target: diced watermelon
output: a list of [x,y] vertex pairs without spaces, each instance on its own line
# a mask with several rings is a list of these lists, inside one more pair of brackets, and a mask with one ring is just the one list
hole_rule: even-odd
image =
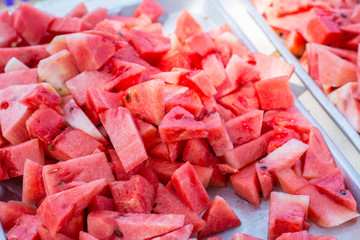
[[209,196],[200,181],[199,177],[194,168],[189,162],[184,164],[174,172],[169,183],[170,188],[173,189],[176,194],[190,209],[199,214],[203,212],[210,204],[210,200]]
[[231,240],[262,240],[259,238],[255,237],[245,234],[238,232],[236,233],[235,233]]
[[274,132],[270,131],[251,141],[242,145],[238,146],[234,148],[230,151],[226,152],[224,156],[225,161],[230,165],[238,169],[239,169],[258,159],[267,153],[267,147],[272,137]]
[[79,234],[79,240],[99,240],[90,234],[86,232],[82,231],[80,231]]
[[0,27],[2,30],[0,38],[0,47],[10,47],[13,42],[17,42],[15,41],[18,40],[17,32],[16,31],[12,25],[11,20],[12,22],[12,17],[10,16],[8,11],[4,11],[1,13],[0,22]]
[[102,66],[115,52],[115,48],[113,44],[107,40],[99,36],[90,34],[77,33],[75,34],[67,35],[66,38],[67,44],[75,63],[76,67],[80,72],[96,70]]
[[128,88],[123,99],[124,104],[127,109],[135,116],[143,119],[157,126],[159,125],[165,114],[164,90],[163,92],[164,82],[161,80],[151,80],[132,87]]
[[228,131],[230,138],[232,142],[235,146],[243,144],[248,142],[259,137],[261,132],[262,123],[263,115],[263,111],[258,110],[254,110],[243,114],[230,120],[226,122],[226,127]]
[[73,17],[80,18],[84,16],[84,15],[88,13],[88,11],[86,5],[82,2],[80,3],[74,7],[71,11],[66,14],[66,17]]
[[190,89],[188,90],[187,90],[182,93],[175,95],[172,97],[166,100],[165,105],[166,111],[167,113],[176,106],[179,106],[190,112],[192,114],[198,119],[204,107],[199,96],[195,90],[191,89]]
[[207,166],[211,155],[210,149],[208,143],[205,139],[191,139],[186,142],[183,153],[182,154],[182,160],[186,162],[188,161],[189,162],[194,165],[205,166]]
[[4,71],[5,73],[24,70],[29,70],[29,67],[28,67],[23,63],[16,58],[14,57],[12,57],[7,63],[5,67],[4,66]]
[[224,199],[217,195],[214,199],[209,207],[204,214],[202,218],[206,221],[204,228],[199,232],[198,237],[201,238],[221,232],[231,228],[239,226],[241,223],[240,219],[237,216],[234,211]]
[[[169,161],[171,161],[170,157],[169,150],[167,143],[163,142],[160,142],[151,149],[150,148],[149,155],[153,157],[158,158]],[[174,143],[176,143],[175,141]]]
[[235,193],[255,206],[259,206],[260,202],[260,187],[259,183],[255,166],[255,164],[251,164],[241,169],[235,174],[233,174],[230,178],[230,180],[235,190]]
[[134,16],[134,17],[138,17],[143,14],[147,15],[152,21],[153,22],[155,22],[162,14],[164,10],[162,6],[154,0],[143,0],[138,6],[135,11]]
[[40,228],[39,226],[38,232],[41,240],[49,239],[54,238],[57,240],[72,240],[72,238],[68,237],[61,233],[58,233],[54,235],[56,236],[52,236],[49,231],[49,230],[42,226]]
[[43,167],[42,174],[45,188],[47,195],[51,195],[65,190],[74,187],[78,183],[88,183],[95,180],[100,179],[105,179],[107,184],[115,180],[110,167],[108,163],[107,159],[104,153],[98,153],[87,156],[73,159],[67,161],[61,162],[54,164],[50,164]]
[[104,210],[102,211],[98,211],[90,212],[87,219],[88,233],[95,237],[99,239],[105,239],[111,237],[116,237],[115,232],[114,232],[116,228],[115,218],[119,217],[121,214],[117,212]]
[[258,178],[261,190],[264,200],[267,200],[270,196],[271,192],[272,192],[275,179],[274,177],[267,169],[263,168],[262,167],[261,163],[257,162],[255,165]]
[[216,53],[212,54],[210,54],[202,59],[202,67],[203,69],[210,79],[213,86],[216,88],[222,85],[223,84],[227,77],[223,64]]
[[185,40],[195,34],[202,32],[202,28],[200,24],[193,18],[187,10],[183,10],[177,19],[176,22],[176,26],[175,33],[178,38],[181,42],[185,42]]
[[15,224],[18,218],[19,218],[24,215],[35,215],[36,213],[36,209],[33,205],[22,202],[15,201],[9,200],[11,201],[5,202],[0,201],[0,221],[4,230],[7,231],[11,229]]
[[[294,138],[295,139],[306,141],[307,140],[306,135],[303,136],[297,132],[295,130],[275,125],[273,128],[274,130],[274,135],[269,143],[267,150],[268,153],[270,153],[277,149],[283,145],[290,140]],[[302,171],[302,166],[301,168],[301,173]]]
[[85,216],[84,211],[81,212],[81,213],[71,219],[69,223],[62,229],[60,233],[64,235],[73,239],[77,239],[79,234],[79,232],[84,230]]
[[[107,132],[119,158],[126,172],[128,172],[140,164],[148,158],[141,136],[138,130],[131,114],[126,108],[120,107],[116,109],[110,109],[100,114],[100,118]],[[119,122],[123,123],[121,125],[117,124]]]
[[187,52],[178,50],[173,50],[175,51],[170,51],[163,55],[159,61],[158,65],[157,66],[160,70],[165,71],[171,71],[174,67],[178,67],[191,70],[191,59],[189,59],[189,55]]
[[97,23],[98,23],[105,19],[108,15],[108,10],[105,8],[100,7],[90,12],[86,13],[82,18],[82,20],[83,20],[91,25],[91,27],[95,27]]
[[45,227],[49,230],[52,235],[54,235],[67,225],[72,218],[80,214],[89,204],[93,196],[97,195],[103,190],[106,185],[105,179],[100,179],[102,180],[97,180],[51,195],[46,198],[41,204],[37,210],[39,216]]
[[52,87],[46,83],[42,83],[44,84],[39,84],[31,91],[27,94],[22,97],[19,101],[20,103],[25,105],[35,110],[39,108],[41,104],[43,104],[50,108],[51,108],[59,112],[62,112],[59,108],[60,97]]
[[233,55],[232,55],[226,67],[226,72],[230,81],[235,84],[245,84],[251,81],[254,82],[260,80],[260,72],[252,65],[246,62],[237,55],[235,54]]
[[199,32],[186,39],[185,44],[185,46],[189,47],[192,51],[198,54],[203,57],[215,51],[215,46],[213,42],[210,38],[207,33],[201,32]]
[[280,236],[275,239],[277,240],[290,240],[294,239],[305,240],[311,240],[310,235],[308,232],[309,231],[303,230],[305,231],[294,232],[284,233],[280,235]]
[[294,194],[300,189],[309,185],[311,184],[303,177],[298,177],[292,169],[289,168],[276,172],[276,174],[281,186],[285,193]]
[[137,172],[138,168],[142,167],[141,163],[138,167],[136,167],[127,173],[124,168],[115,150],[113,149],[109,149],[108,151],[109,153],[112,166],[113,173],[115,177],[116,180],[127,180],[133,175]]
[[183,141],[178,141],[174,142],[167,142],[166,144],[168,149],[169,155],[170,162],[171,161],[175,161],[181,157],[184,147],[185,142]]
[[167,142],[187,140],[197,138],[206,138],[208,135],[205,124],[199,121],[195,120],[193,115],[184,109],[178,106],[176,106],[169,112],[165,115],[161,122],[159,126],[159,131],[162,141]]
[[153,207],[155,195],[154,186],[149,183],[146,179],[138,175],[134,175],[127,181],[123,181],[111,182],[109,185],[114,201],[117,211],[121,213],[151,213]]
[[[22,3],[19,8],[16,9],[13,14],[13,25],[17,32],[31,45],[35,45],[39,43],[44,37],[49,25],[55,17],[51,15],[38,9],[33,6],[26,3]],[[33,19],[37,19],[37,21],[32,21]]]
[[96,195],[92,200],[88,207],[88,211],[90,212],[97,211],[105,210],[114,211],[115,209],[115,205],[113,199],[100,195]]
[[38,204],[46,195],[42,176],[43,166],[40,164],[28,159],[26,159],[24,166],[23,182],[22,187],[22,201],[25,203],[34,204]]
[[91,25],[87,22],[83,20],[78,18],[68,17],[56,17],[51,23],[49,27],[49,31],[51,32],[60,33],[71,33],[80,32],[91,29]]
[[0,89],[3,89],[13,85],[24,85],[38,82],[38,73],[37,69],[30,69],[28,70],[24,70],[16,71],[5,73],[1,73],[0,76]]
[[302,35],[298,32],[294,30],[293,31],[292,30],[288,36],[287,36],[285,45],[290,51],[292,53],[296,56],[300,57],[303,53],[305,49],[305,46],[306,42]]
[[143,140],[145,149],[147,150],[151,149],[161,142],[160,136],[158,131],[156,127],[149,123],[139,119],[136,119],[136,124],[140,132],[140,134]]
[[216,155],[217,156],[223,156],[226,152],[231,150],[233,149],[233,145],[232,143],[224,122],[219,113],[213,112],[215,113],[211,113],[203,118],[202,122],[206,124],[206,128],[209,134],[208,136],[208,140],[210,144]]
[[17,221],[16,225],[11,229],[10,230],[7,235],[7,239],[25,239],[34,240],[39,238],[38,229],[42,226],[42,222],[37,215],[22,215]]
[[170,240],[174,239],[179,240],[188,240],[191,234],[193,229],[193,225],[192,224],[188,224],[178,229],[166,234],[159,237],[153,238],[155,240]]
[[185,78],[181,78],[180,83],[181,85],[185,85],[189,87],[193,88],[199,91],[203,94],[208,97],[210,97],[216,94],[216,90],[213,86],[207,74],[202,70],[197,70],[199,71],[193,71],[186,77]]

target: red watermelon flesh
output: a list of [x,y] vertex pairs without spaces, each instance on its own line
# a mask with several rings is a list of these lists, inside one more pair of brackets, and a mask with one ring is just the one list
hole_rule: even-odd
[[277,238],[275,239],[278,240],[311,240],[310,235],[308,232],[309,231],[304,230],[304,231],[288,233],[284,233]]
[[143,14],[147,15],[152,21],[153,22],[157,21],[157,20],[162,14],[164,10],[162,6],[154,0],[145,0],[141,2],[136,9],[134,15],[134,17],[138,17]]
[[180,84],[183,85],[193,88],[197,90],[201,93],[208,97],[210,97],[216,94],[216,90],[212,84],[209,77],[208,76],[203,70],[199,70],[195,71],[192,71],[187,77],[183,78],[180,79]]
[[37,204],[41,202],[41,201],[46,195],[42,176],[43,166],[31,160],[27,159],[25,162],[24,167],[23,181],[22,190],[22,201],[25,203],[33,204]]
[[202,218],[207,222],[204,227],[199,233],[197,238],[201,238],[215,234],[240,225],[241,223],[240,219],[237,216],[234,211],[224,199],[217,195],[214,199],[209,207],[204,214]]
[[256,170],[261,190],[264,200],[266,200],[269,198],[272,191],[275,179],[273,175],[265,168],[264,168],[260,162],[257,162],[255,165]]
[[80,3],[74,7],[71,11],[66,14],[66,17],[70,17],[79,18],[83,17],[84,15],[88,13],[88,11],[86,6],[83,2],[81,3]]
[[108,15],[108,11],[106,8],[102,8],[100,7],[90,12],[86,13],[82,18],[82,20],[83,20],[91,25],[91,26],[93,29],[96,25],[98,23],[105,19]]
[[64,35],[59,35],[55,36],[52,40],[46,47],[46,51],[51,55],[55,54],[63,50],[68,50],[66,39],[67,34],[62,34]]
[[113,79],[113,77],[107,73],[95,71],[86,71],[81,73],[73,78],[67,81],[65,85],[67,87],[79,106],[84,106],[86,102],[87,93],[87,89],[92,87],[97,88],[103,90],[105,89],[105,85]]
[[202,57],[203,57],[215,51],[215,46],[213,42],[207,33],[201,32],[200,32],[193,35],[185,40],[185,47],[187,47],[193,51],[194,52],[198,54]]
[[259,238],[255,237],[245,234],[238,232],[236,233],[235,233],[233,237],[232,236],[231,240],[262,240]]
[[169,155],[170,162],[171,161],[175,161],[181,157],[184,148],[185,142],[183,141],[179,141],[175,142],[167,142],[166,144],[168,149]]
[[79,233],[79,232],[84,230],[85,216],[84,212],[81,212],[80,214],[72,218],[65,228],[62,229],[60,233],[72,238],[73,239],[78,239]]
[[210,54],[203,58],[202,61],[202,67],[205,72],[208,76],[211,81],[212,85],[216,88],[217,88],[223,84],[227,77],[223,64],[216,53],[212,54]]
[[297,176],[293,170],[289,168],[276,172],[277,178],[280,183],[281,186],[285,193],[294,194],[300,189],[309,185],[311,184],[305,179],[305,178]]
[[140,134],[143,140],[144,144],[146,150],[149,150],[161,142],[160,136],[158,131],[156,127],[149,123],[145,121],[138,119],[136,119],[136,124],[140,132]]
[[226,122],[226,127],[228,131],[230,138],[232,142],[235,146],[243,144],[248,142],[259,137],[261,132],[262,122],[264,112],[260,110],[253,110],[238,116]]
[[226,162],[227,163],[232,166],[238,169],[239,169],[258,159],[266,154],[268,145],[274,133],[273,131],[270,131],[249,142],[236,147],[229,151],[225,153],[224,158]]
[[301,57],[302,54],[304,53],[305,47],[306,42],[302,35],[298,32],[294,30],[292,30],[288,36],[287,36],[285,44],[286,46],[290,51],[292,53],[296,56]]
[[115,209],[115,207],[113,199],[100,195],[96,195],[92,200],[88,207],[88,211],[90,212],[97,211],[105,210],[114,211]]
[[11,72],[25,70],[29,70],[30,68],[28,67],[23,63],[16,58],[14,57],[9,60],[4,68],[4,72],[6,73]]
[[8,12],[9,11],[3,11],[0,18],[0,26],[2,30],[2,32],[0,38],[0,47],[10,47],[13,42],[17,42],[15,41],[19,39],[18,38],[16,31],[12,25],[11,20],[12,22],[12,20]]
[[34,139],[17,145],[6,147],[0,149],[0,155],[2,160],[1,167],[3,172],[1,178],[2,180],[23,175],[24,171],[24,167],[26,159],[29,159],[41,165],[45,164],[44,163],[44,155],[43,150],[38,139]]
[[210,158],[211,154],[208,142],[204,139],[191,139],[186,142],[183,153],[182,154],[182,160],[186,162],[188,161],[189,162],[194,165],[205,166],[207,166]]
[[191,89],[185,91],[184,92],[173,96],[165,101],[165,108],[167,113],[176,106],[179,106],[190,112],[192,114],[197,118],[199,117],[204,107],[203,102],[202,104],[201,99],[195,90]]
[[305,155],[303,171],[303,176],[308,179],[316,178],[326,176],[334,169],[336,165],[329,149],[319,129],[314,127],[310,131],[308,144],[309,148]]
[[29,134],[31,138],[37,137],[42,141],[48,143],[61,133],[61,132],[66,126],[66,120],[63,116],[59,114],[54,110],[42,104],[39,109],[34,112],[28,119],[26,122],[26,127]]
[[326,236],[310,235],[310,240],[337,240],[337,239],[336,237]]
[[44,166],[42,173],[45,188],[47,195],[51,195],[73,187],[75,182],[80,182],[87,183],[99,179],[105,179],[107,184],[115,180],[110,167],[108,163],[107,159],[104,153],[98,153],[87,156],[73,159],[66,161],[48,165]]
[[190,209],[199,214],[203,212],[210,204],[210,198],[202,184],[199,177],[194,168],[189,162],[187,162],[177,169],[173,174],[170,181],[169,186],[176,194]]
[[[53,140],[51,144],[44,144],[45,146],[46,155],[48,155],[55,159],[64,161],[65,160],[76,158],[89,155],[93,153],[96,149],[103,150],[104,146],[99,142],[81,130],[69,127],[64,130]],[[73,140],[76,139],[76,141]]]
[[206,126],[208,133],[208,140],[210,144],[216,155],[217,156],[222,156],[228,151],[233,149],[233,145],[224,122],[219,113],[214,112],[204,117],[202,121]]
[[135,116],[143,119],[157,126],[159,125],[165,114],[164,90],[163,92],[164,82],[161,80],[150,80],[127,89],[123,98],[124,106]]
[[133,169],[127,173],[124,168],[115,150],[114,149],[110,149],[108,150],[110,157],[112,170],[116,180],[127,180],[133,175],[137,172],[137,170],[143,165],[141,164]]
[[276,125],[272,128],[274,128],[274,135],[269,143],[267,150],[268,153],[270,153],[277,149],[283,145],[290,140],[294,138],[294,139],[303,140],[301,135],[297,132],[295,130],[283,127],[277,126]]
[[[160,142],[149,151],[149,155],[153,157],[158,158],[165,160],[171,161],[170,156],[169,149],[167,143],[163,142]],[[174,143],[176,143],[175,141]]]
[[158,65],[157,66],[160,70],[165,71],[170,71],[175,67],[179,67],[181,68],[190,70],[192,68],[191,65],[191,60],[188,53],[184,51],[180,50],[173,50],[175,51],[170,51],[163,55],[159,61]]
[[[178,87],[180,86],[174,85],[180,83],[179,82],[180,77],[181,77],[189,71],[185,70],[181,70],[179,71],[161,72],[153,75],[152,74],[151,79],[160,79],[167,83],[172,85],[168,85],[167,86],[171,88],[169,89]],[[172,84],[174,84],[173,86]]]
[[202,28],[200,24],[193,18],[187,10],[183,10],[180,14],[176,21],[176,26],[175,33],[178,38],[181,42],[185,42],[186,39],[197,33],[198,33],[202,32]]
[[88,232],[80,231],[79,234],[79,240],[97,240],[97,238],[96,238],[90,234],[86,233]]
[[134,175],[127,181],[123,181],[111,182],[109,185],[114,201],[117,211],[121,213],[151,213],[153,206],[155,195],[154,186],[149,183],[146,179],[138,175]]
[[[128,172],[140,164],[148,158],[141,136],[138,130],[131,114],[126,108],[120,107],[116,109],[110,109],[100,114],[100,118],[104,126],[117,153],[126,172]],[[120,125],[116,123],[121,122],[123,123]]]
[[153,238],[155,240],[175,240],[173,239],[180,240],[188,240],[191,234],[193,229],[193,225],[192,224],[188,224],[178,229],[166,234],[159,237]]
[[273,8],[277,17],[285,16],[289,14],[289,15],[300,12],[305,11],[311,8],[312,6],[311,1],[307,0],[308,1],[294,1],[290,2],[278,0],[274,0],[276,1],[273,1]]
[[38,73],[37,69],[30,69],[28,70],[24,70],[16,71],[5,73],[1,73],[0,76],[0,89],[3,89],[13,85],[24,85],[38,82]]
[[16,223],[17,219],[24,215],[35,215],[36,213],[36,209],[33,205],[22,202],[15,201],[9,200],[11,201],[5,202],[0,201],[0,221],[4,230],[7,231],[11,229]]
[[294,165],[297,160],[307,151],[308,147],[308,145],[296,139],[291,139],[279,148],[270,153],[264,158],[260,160],[259,164],[260,164],[262,169],[270,171],[272,173],[274,173],[280,170],[284,169],[289,168]]
[[284,193],[276,192],[271,193],[270,203],[269,224],[268,239],[274,240],[282,234],[289,232],[296,232],[304,230],[304,224],[306,220],[307,208],[309,201],[309,196],[300,196],[292,195]]
[[39,238],[39,234],[38,231],[41,226],[42,226],[42,222],[37,215],[23,215],[18,219],[16,224],[7,234],[7,239],[12,240],[20,239],[24,239],[35,240]]
[[97,70],[99,68],[115,53],[115,48],[111,42],[99,36],[90,34],[77,33],[75,34],[67,35],[66,39],[69,50],[71,53],[77,68],[80,72]]
[[334,201],[347,207],[354,211],[358,210],[357,209],[357,204],[351,192],[350,191],[345,189],[345,186],[344,181],[342,177],[341,172],[338,168],[336,168],[328,175],[323,177],[317,178],[310,180],[310,183],[314,185],[321,193],[325,194],[329,197],[333,199]]
[[183,214],[185,218],[184,219],[184,224],[192,224],[194,227],[192,233],[197,232],[202,229],[205,224],[205,222],[199,215],[194,212],[188,207],[173,193],[161,184],[158,184],[156,191],[156,195],[154,203],[154,207],[153,211],[156,213],[165,214]]
[[43,104],[50,108],[51,108],[59,112],[60,110],[59,108],[60,98],[55,91],[53,92],[42,84],[38,84],[32,91],[22,97],[19,101],[21,103],[29,107],[34,110],[39,108],[41,104]]
[[153,170],[159,179],[161,183],[166,184],[170,181],[171,177],[173,174],[182,164],[178,162],[172,162],[168,160],[159,159],[153,158],[151,158],[148,164],[148,165],[152,171]]
[[68,237],[61,233],[58,233],[54,235],[56,236],[52,236],[49,231],[45,227],[41,226],[38,230],[39,236],[41,240],[51,239],[62,240],[73,240],[72,238]]
[[106,184],[105,179],[100,179],[61,192],[48,196],[41,204],[37,210],[39,216],[45,227],[47,227],[51,234],[54,235],[58,232],[69,223],[72,218],[80,214],[89,204],[92,198],[93,197],[103,191]]
[[60,33],[71,33],[80,32],[91,29],[91,25],[83,20],[78,18],[68,17],[56,17],[51,23],[49,27],[49,31],[51,32]]
[[260,202],[260,187],[255,166],[255,164],[251,164],[241,169],[235,174],[231,175],[230,180],[235,190],[235,193],[250,203],[255,206],[259,206]]
[[199,121],[195,120],[193,115],[182,107],[176,106],[168,112],[162,120],[159,126],[159,131],[162,141],[167,142],[179,141],[192,139],[197,138],[206,138],[208,135],[205,124]]
[[235,84],[245,84],[251,81],[254,82],[260,80],[260,72],[252,65],[246,62],[237,55],[233,54],[228,63],[226,67],[226,72],[228,76],[229,80]]
[[340,225],[343,223],[348,221],[359,216],[357,212],[350,209],[342,205],[337,204],[336,202],[329,198],[325,195],[320,193],[315,186],[311,185],[302,188],[297,191],[296,194],[307,195],[310,197],[309,214],[309,218],[317,224],[323,227],[332,227]]
[[116,236],[114,230],[115,232],[116,227],[115,218],[119,217],[121,214],[117,212],[105,210],[101,210],[103,211],[98,211],[90,212],[87,218],[88,233],[97,238],[98,239],[104,239],[115,238]]
[[[39,44],[45,35],[49,25],[55,17],[26,3],[24,3],[19,6],[13,14],[13,25],[16,30],[30,45],[34,45]],[[37,21],[32,21],[33,19],[37,19]]]
[[226,122],[234,118],[235,118],[235,114],[230,110],[226,108],[221,105],[216,106],[218,107],[218,112],[220,113],[224,120]]
[[218,103],[222,105],[226,108],[231,110],[235,115],[239,115],[246,112],[260,108],[259,101],[256,95],[255,85],[251,82],[248,83],[238,88],[237,90],[230,94],[219,99],[217,99]]

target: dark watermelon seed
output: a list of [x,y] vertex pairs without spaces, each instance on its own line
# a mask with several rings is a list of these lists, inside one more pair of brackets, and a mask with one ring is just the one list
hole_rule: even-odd
[[137,94],[135,94],[135,99],[138,103],[139,102],[139,98]]
[[156,208],[157,207],[157,203],[154,203],[153,206],[153,208]]
[[260,169],[263,170],[267,170],[267,167],[265,166],[261,166]]
[[346,195],[346,191],[342,190],[340,190],[340,194],[345,195]]
[[53,150],[54,148],[54,146],[50,144],[49,143],[48,148],[49,150]]
[[114,233],[117,237],[123,237],[123,234],[117,229],[116,230],[115,228]]
[[129,102],[131,101],[131,96],[129,92],[126,96],[126,101]]
[[70,108],[69,111],[70,114],[73,110],[73,108]]
[[117,32],[120,37],[123,37],[123,34],[121,32]]
[[283,35],[282,31],[281,33],[280,31],[279,36],[282,37]]
[[347,18],[347,15],[343,13],[341,13],[341,15],[343,18]]
[[99,122],[98,123],[97,122],[95,126],[98,127],[102,126],[102,124],[103,123]]

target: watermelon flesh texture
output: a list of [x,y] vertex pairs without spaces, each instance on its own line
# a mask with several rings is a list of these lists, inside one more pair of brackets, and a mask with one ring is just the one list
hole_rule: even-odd
[[61,162],[44,166],[42,174],[47,195],[51,195],[76,186],[76,183],[87,183],[99,179],[105,179],[107,183],[113,182],[115,180],[110,167],[107,161],[107,159],[104,153],[98,153],[87,156],[73,159],[63,162]]
[[113,211],[115,210],[115,206],[113,200],[113,199],[100,195],[96,195],[92,200],[88,208],[89,212],[105,210]]
[[178,229],[166,234],[159,237],[153,238],[155,240],[169,240],[173,239],[182,240],[188,240],[192,232],[193,227],[192,224],[188,224]]
[[235,233],[231,240],[260,240],[260,238],[255,237],[245,234],[238,232],[236,233]]
[[79,234],[79,240],[97,240],[97,238],[96,238],[90,234],[86,233],[88,232],[80,231]]
[[182,155],[182,160],[186,162],[188,161],[189,162],[194,165],[205,166],[207,166],[209,162],[210,158],[212,154],[211,154],[208,142],[204,139],[191,139],[186,142]]
[[202,32],[202,28],[200,24],[195,20],[187,10],[183,10],[177,19],[176,22],[176,26],[175,33],[178,38],[181,42],[183,42],[188,38],[194,34]]
[[16,223],[17,219],[24,215],[35,215],[36,213],[36,207],[30,204],[25,203],[23,202],[15,201],[9,200],[11,201],[5,202],[0,201],[0,221],[4,230],[7,231],[11,229]]
[[59,109],[60,97],[52,86],[46,83],[42,83],[44,84],[39,84],[31,91],[27,94],[20,98],[19,102],[35,110],[39,108],[41,104],[43,104],[50,108],[55,109],[58,113],[62,111]]
[[24,166],[23,182],[22,189],[22,201],[26,203],[33,204],[38,204],[46,195],[42,175],[43,165],[41,165],[35,162],[28,159],[26,159]]
[[13,85],[25,85],[38,82],[37,77],[38,77],[38,73],[37,69],[30,69],[26,70],[22,70],[5,73],[1,73],[0,76],[0,89],[3,89]]
[[102,210],[103,211],[98,211],[90,212],[87,218],[88,233],[97,238],[98,239],[108,239],[111,237],[115,237],[117,236],[113,233],[116,228],[115,218],[119,217],[121,214],[117,212],[112,211]]
[[22,215],[18,220],[16,225],[11,229],[10,230],[7,235],[7,239],[36,239],[39,237],[38,233],[38,229],[42,226],[42,222],[37,215]]
[[199,118],[204,106],[202,102],[200,97],[195,90],[189,89],[182,93],[178,94],[175,95],[165,101],[165,107],[167,114],[172,109],[177,106],[179,106],[183,108],[188,111],[196,117],[194,118]]
[[37,210],[39,216],[45,227],[49,230],[52,235],[54,235],[60,231],[64,227],[68,224],[71,219],[81,213],[89,204],[92,197],[98,194],[103,191],[106,184],[105,179],[100,179],[61,192],[48,196],[41,204]]
[[138,17],[142,15],[143,14],[147,15],[152,21],[152,22],[156,22],[157,20],[162,14],[164,10],[164,8],[158,3],[154,0],[144,0],[138,5],[134,13],[134,17]]
[[259,162],[258,161],[255,165],[256,170],[260,186],[261,190],[264,200],[267,200],[270,196],[271,192],[272,192],[275,179],[274,175],[270,173],[267,169],[263,168],[261,163]]
[[155,195],[154,188],[146,179],[138,175],[134,175],[127,181],[123,181],[113,182],[109,184],[110,189],[113,197],[116,208],[120,213],[151,213],[153,207],[154,199]]
[[48,27],[50,32],[61,33],[73,33],[88,30],[92,29],[91,28],[90,24],[78,18],[74,18],[66,17],[65,18],[61,17],[57,17],[50,23],[52,24]]
[[311,238],[310,239],[310,235],[305,229],[304,231],[289,233],[284,233],[280,235],[277,239],[278,240],[284,240],[299,239],[308,240],[306,239],[310,240]]
[[208,76],[213,86],[216,88],[222,85],[226,79],[227,77],[224,66],[219,57],[216,53],[212,53],[214,54],[210,54],[202,59],[202,67]]

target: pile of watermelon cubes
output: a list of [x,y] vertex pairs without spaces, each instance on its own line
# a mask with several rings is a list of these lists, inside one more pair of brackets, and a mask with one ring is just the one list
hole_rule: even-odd
[[355,130],[360,131],[360,64],[358,60],[360,56],[359,48],[360,40],[360,5],[358,0],[296,0],[292,1],[274,0],[270,1],[252,0],[254,4],[267,20],[270,26],[286,39],[285,43],[288,49],[295,55],[301,57],[300,62],[323,92],[327,95],[330,100],[343,114],[348,120]]
[[[55,17],[24,3],[10,15],[6,12],[1,13],[0,89],[0,179],[22,178],[22,201],[0,202],[0,220],[8,239],[34,240],[67,239],[93,240],[118,239],[136,240],[151,239],[202,239],[241,225],[241,219],[221,196],[210,199],[206,189],[210,187],[226,187],[229,179],[237,195],[255,207],[270,198],[268,239],[337,239],[332,237],[310,235],[308,231],[313,223],[325,227],[333,227],[358,217],[357,204],[350,191],[345,188],[342,176],[320,132],[294,106],[294,98],[288,81],[294,70],[293,66],[277,58],[248,50],[226,25],[204,32],[201,25],[184,9],[176,21],[175,32],[166,37],[162,33],[162,24],[156,21],[164,10],[155,0],[144,0],[137,8],[133,17],[108,16],[107,9],[100,8],[89,13],[84,4],[80,4],[64,17]],[[260,239],[238,232],[232,239]],[[272,191],[273,185],[279,183],[284,192]]]

